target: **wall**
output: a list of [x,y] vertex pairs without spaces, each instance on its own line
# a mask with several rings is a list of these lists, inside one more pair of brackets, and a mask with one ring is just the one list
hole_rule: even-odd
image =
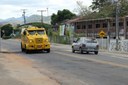
[[[103,39],[96,39],[98,40],[100,49],[106,49],[107,51],[107,47],[109,47],[108,50],[109,48],[109,51],[117,51],[116,48],[116,39],[111,39],[110,42],[109,46],[108,45],[108,40],[106,39],[101,40]],[[128,38],[127,40],[125,39],[123,40],[119,40],[118,45],[118,49],[119,47],[118,51],[123,52],[128,52]]]
[[[128,52],[128,40],[119,40],[118,45],[119,50],[118,51],[124,52]],[[110,46],[109,51],[116,51],[116,40],[111,40],[110,42]]]

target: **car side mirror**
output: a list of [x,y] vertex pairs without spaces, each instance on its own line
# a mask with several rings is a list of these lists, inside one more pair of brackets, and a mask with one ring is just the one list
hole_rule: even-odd
[[26,32],[24,30],[23,34],[26,35]]

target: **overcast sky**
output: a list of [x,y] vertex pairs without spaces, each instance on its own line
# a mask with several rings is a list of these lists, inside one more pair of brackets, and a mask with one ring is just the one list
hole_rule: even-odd
[[31,16],[29,15],[38,14],[38,15],[41,13],[36,11],[39,10],[46,10],[48,7],[48,13],[46,12],[43,13],[44,16],[51,15],[53,14],[51,13],[55,13],[56,14],[58,10],[69,9],[72,13],[76,7],[77,6],[76,1],[83,1],[83,4],[87,6],[91,5],[92,0],[0,0],[0,11],[1,9],[0,15],[0,19],[5,19],[13,17],[21,17],[22,15],[22,9],[27,9],[26,12],[26,16]]

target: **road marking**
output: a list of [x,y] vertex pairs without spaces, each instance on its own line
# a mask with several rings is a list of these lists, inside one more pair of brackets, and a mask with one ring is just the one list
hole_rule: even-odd
[[119,67],[128,68],[128,65],[120,64],[107,61],[94,59],[85,57],[80,57],[79,55],[79,57],[75,55],[68,54],[60,52],[53,52],[55,53],[67,56],[75,58],[87,60],[99,63],[104,64],[109,64],[107,65],[115,66]]

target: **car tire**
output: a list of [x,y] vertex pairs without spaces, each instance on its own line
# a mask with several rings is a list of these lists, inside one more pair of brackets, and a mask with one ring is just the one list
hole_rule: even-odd
[[93,52],[97,55],[98,53],[98,51]]
[[26,49],[25,51],[27,55],[29,52],[30,51]]
[[30,51],[26,49],[26,45],[25,44],[25,49],[24,49],[26,54],[30,53],[28,52]]
[[21,44],[21,51],[24,52],[25,50],[22,45],[22,42]]
[[83,51],[81,47],[80,49],[79,49],[81,54],[83,54]]
[[72,53],[75,53],[74,47],[72,47]]
[[48,52],[46,53],[50,53],[50,49],[45,50]]

